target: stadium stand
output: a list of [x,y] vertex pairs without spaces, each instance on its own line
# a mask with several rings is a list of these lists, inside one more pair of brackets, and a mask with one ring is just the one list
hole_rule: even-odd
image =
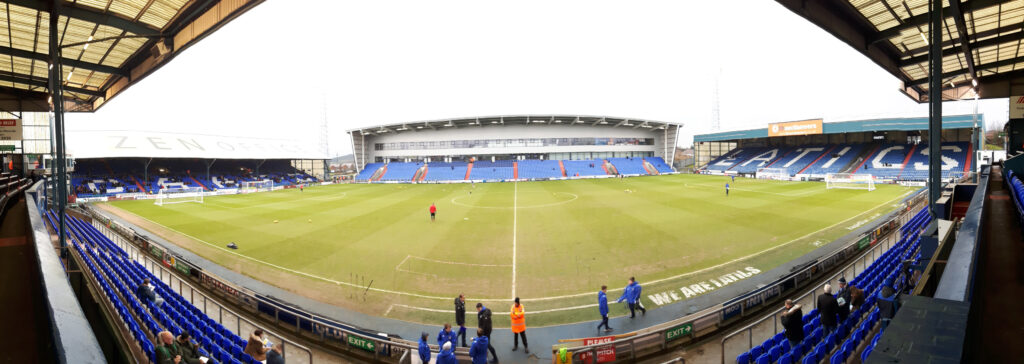
[[[436,181],[461,180],[465,177],[468,166],[468,164],[464,162],[432,162],[428,163],[429,169],[424,179],[427,181]],[[368,164],[368,168],[361,173],[357,180],[366,180],[360,177],[370,168]]]
[[561,167],[558,160],[522,160],[518,162],[518,177],[521,179],[557,178],[562,177]]
[[[753,173],[762,167],[783,168],[792,175],[820,175],[843,172],[870,174],[879,179],[913,181],[923,181],[927,179],[928,166],[927,145],[901,144],[841,144],[839,145],[825,145],[803,146],[792,148],[737,148],[714,160],[704,169],[709,172],[720,173],[727,171],[741,173]],[[959,177],[970,170],[969,157],[972,146],[969,142],[942,143],[943,161],[943,178]]]
[[648,157],[643,159],[654,166],[659,173],[670,173],[675,171],[667,164],[665,162],[661,157]]
[[388,164],[384,175],[378,180],[383,181],[402,181],[406,182],[411,181],[416,172],[423,166],[423,163],[415,162],[417,163],[406,163],[394,162]]
[[642,158],[608,158],[607,161],[614,165],[618,173],[625,175],[645,175],[649,174],[644,167]]
[[[156,362],[156,356],[152,338],[161,331],[166,330],[177,336],[184,332],[190,333],[194,342],[200,345],[200,355],[210,357],[222,363],[256,363],[252,357],[242,352],[246,344],[245,339],[233,333],[188,302],[140,264],[130,258],[128,254],[89,224],[70,215],[66,215],[73,247],[88,267],[89,273],[99,283],[107,299],[115,308],[125,326],[129,329],[136,343],[151,361]],[[140,300],[136,295],[136,289],[145,279],[149,279],[157,295],[165,300],[160,306],[150,300]],[[56,226],[56,214],[48,211],[46,218],[51,227]]]
[[584,176],[599,176],[608,174],[602,167],[602,161],[598,160],[567,160],[563,162],[567,177]]
[[513,161],[509,160],[500,160],[495,162],[483,161],[476,161],[470,174],[470,179],[473,180],[514,179]]
[[[897,289],[904,283],[900,273],[901,262],[908,259],[920,259],[919,250],[922,230],[930,223],[932,218],[927,209],[923,208],[905,225],[900,228],[902,238],[897,243],[851,281],[850,285],[865,290],[865,301],[842,322],[834,333],[824,337],[818,310],[814,309],[803,316],[804,339],[797,347],[791,347],[783,332],[778,333],[736,357],[737,364],[759,363],[845,363],[872,332],[877,330],[880,319],[878,310],[875,306],[877,294],[886,282],[894,282]],[[864,347],[859,358],[865,361],[882,333],[877,333]]]
[[269,160],[263,163],[258,177],[252,170],[253,163],[227,160],[217,162],[210,172],[210,178],[206,178],[206,165],[197,160],[185,159],[161,159],[153,160],[146,174],[145,164],[124,158],[113,159],[82,159],[77,162],[76,170],[71,180],[71,188],[78,197],[90,197],[109,196],[125,193],[156,193],[163,189],[200,188],[211,190],[237,188],[243,181],[272,180],[275,186],[283,186],[315,182],[316,178],[302,172],[293,167],[286,160]]

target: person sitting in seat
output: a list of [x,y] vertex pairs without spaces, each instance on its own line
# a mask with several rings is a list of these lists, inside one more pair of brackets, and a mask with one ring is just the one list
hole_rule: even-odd
[[150,281],[147,277],[143,282],[137,289],[136,294],[144,301],[152,301],[159,306],[163,305],[164,300],[157,295],[153,287],[150,283]]

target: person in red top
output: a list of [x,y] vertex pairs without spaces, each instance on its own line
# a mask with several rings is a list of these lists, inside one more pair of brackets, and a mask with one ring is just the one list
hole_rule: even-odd
[[432,204],[429,209],[431,221],[433,222],[435,219],[436,212],[437,210],[436,206],[432,203]]

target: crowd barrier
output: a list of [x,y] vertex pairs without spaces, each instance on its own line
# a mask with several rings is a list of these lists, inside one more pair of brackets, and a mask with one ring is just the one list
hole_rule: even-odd
[[[607,360],[634,359],[645,354],[661,351],[671,347],[693,342],[697,339],[720,333],[721,329],[747,318],[762,313],[764,309],[801,289],[808,288],[808,293],[801,294],[800,299],[806,299],[815,290],[819,289],[822,285],[807,286],[811,283],[822,281],[826,273],[843,266],[837,273],[827,276],[830,281],[847,272],[855,273],[864,269],[880,255],[879,250],[893,246],[891,234],[911,218],[910,213],[926,203],[926,190],[922,189],[903,201],[900,206],[883,221],[835,251],[811,262],[763,287],[690,315],[644,329],[607,338],[589,338],[583,344],[566,348],[573,353],[572,362],[591,362],[591,358],[598,358],[597,363]],[[727,336],[732,337],[745,332],[755,325],[768,319],[762,319]],[[552,348],[554,354],[563,345]],[[725,363],[725,348],[721,361]]]
[[[401,339],[397,336],[356,327],[310,313],[303,309],[271,297],[262,295],[223,279],[176,255],[161,245],[91,209],[85,208],[92,224],[139,262],[192,303],[197,304],[193,297],[201,298],[197,306],[211,317],[229,328],[233,326],[245,337],[258,325],[242,315],[219,304],[194,287],[199,284],[220,298],[243,308],[245,314],[261,316],[271,321],[280,329],[294,335],[299,335],[307,339],[379,360],[401,362],[408,359],[418,348],[418,343]],[[293,341],[286,340],[280,335],[268,330],[268,333],[301,352],[301,357],[312,361],[309,349]],[[225,323],[223,314],[228,315]],[[182,280],[179,275],[189,278]],[[292,353],[297,350],[292,350],[285,353]],[[293,359],[286,359],[291,364]]]

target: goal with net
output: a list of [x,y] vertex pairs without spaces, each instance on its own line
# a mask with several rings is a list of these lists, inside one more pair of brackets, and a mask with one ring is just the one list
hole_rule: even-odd
[[827,189],[862,189],[870,191],[875,190],[874,177],[870,174],[835,173],[826,174],[825,180]]
[[758,179],[783,180],[790,180],[790,174],[786,168],[760,168],[756,173],[755,177]]
[[200,187],[190,187],[186,188],[164,189],[161,189],[156,196],[155,204],[161,206],[168,204],[181,203],[188,202],[203,203],[204,189]]
[[258,181],[243,181],[239,190],[239,193],[243,193],[264,192],[273,190],[274,185],[272,180],[260,180]]

